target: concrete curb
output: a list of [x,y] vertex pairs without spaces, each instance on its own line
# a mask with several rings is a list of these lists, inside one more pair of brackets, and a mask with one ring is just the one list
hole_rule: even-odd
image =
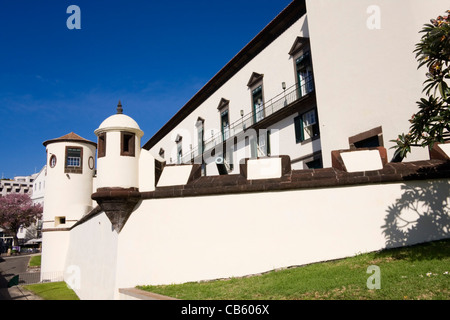
[[146,291],[136,288],[120,288],[119,292],[121,296],[121,300],[180,300],[175,298],[162,295]]
[[1,300],[45,300],[28,290],[27,290],[21,286],[14,286],[10,288],[1,288],[0,290],[0,294]]

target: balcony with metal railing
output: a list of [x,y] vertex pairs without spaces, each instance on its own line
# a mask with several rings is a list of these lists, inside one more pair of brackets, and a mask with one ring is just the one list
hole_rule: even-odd
[[314,82],[312,74],[311,76],[307,77],[303,81],[283,90],[283,91],[272,98],[264,102],[257,110],[257,112],[253,111],[244,115],[241,109],[241,118],[235,121],[203,142],[203,146],[198,147],[198,146],[185,153],[181,159],[182,163],[191,163],[196,158],[200,156],[207,151],[223,143],[229,139],[236,136],[242,132],[255,127],[259,123],[270,116],[275,114],[280,111],[290,107],[296,102],[314,91]]

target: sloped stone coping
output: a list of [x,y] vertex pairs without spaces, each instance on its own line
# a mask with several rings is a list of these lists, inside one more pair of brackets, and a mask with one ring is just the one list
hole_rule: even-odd
[[83,223],[89,220],[94,217],[103,212],[102,208],[98,205],[97,206],[87,213],[70,228],[70,230]]
[[141,192],[141,199],[150,199],[180,197],[188,197],[212,195],[258,192],[292,190],[318,188],[333,187],[368,184],[374,184],[398,182],[410,180],[420,180],[429,179],[450,178],[450,161],[437,160],[433,160],[399,163],[386,163],[382,169],[356,172],[348,172],[333,168],[298,170],[293,170],[285,173],[279,178],[269,179],[249,180],[243,175],[206,176],[200,177],[185,185],[166,187],[158,187],[155,191],[147,192]]
[[430,150],[430,158],[435,159],[446,160],[450,160],[450,156],[448,151],[450,146],[450,141],[448,141],[444,144],[437,143],[433,145],[433,146]]
[[119,291],[122,295],[127,295],[133,298],[141,300],[180,300],[175,298],[158,294],[150,292],[136,288],[120,288]]
[[[359,170],[348,170],[352,169],[349,162],[345,161],[344,156],[357,155],[362,153],[369,153],[371,152],[375,154],[377,153],[379,154],[378,161],[379,165],[377,164],[376,166],[378,170],[388,163],[387,156],[387,150],[383,147],[376,147],[374,148],[365,148],[355,149],[339,150],[335,150],[331,152],[332,163],[332,167],[343,171],[352,172],[359,172]],[[372,171],[371,168],[374,165],[371,163],[364,163],[365,161],[372,162],[374,159],[370,159],[374,157],[367,154],[363,157],[359,157],[359,162],[363,162],[357,167],[365,168],[367,172],[368,171]],[[377,157],[375,155],[375,161]]]
[[379,170],[383,168],[383,164],[379,155],[378,151],[374,150],[365,150],[367,151],[349,152],[341,154],[345,164],[347,172],[355,172],[373,170]]

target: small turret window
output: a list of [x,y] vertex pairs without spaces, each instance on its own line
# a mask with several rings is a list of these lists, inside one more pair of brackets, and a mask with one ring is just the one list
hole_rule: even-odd
[[98,137],[98,158],[104,157],[106,154],[106,133],[100,133]]
[[80,147],[66,147],[65,166],[65,173],[82,173],[82,159],[83,149]]
[[57,216],[59,217],[55,217],[55,227],[66,223],[66,217],[64,216]]
[[56,155],[52,154],[54,155],[51,155],[49,163],[51,168],[54,168],[56,165],[57,160]]
[[135,155],[135,134],[133,133],[125,132],[121,132],[121,155],[124,156],[130,156],[134,157]]

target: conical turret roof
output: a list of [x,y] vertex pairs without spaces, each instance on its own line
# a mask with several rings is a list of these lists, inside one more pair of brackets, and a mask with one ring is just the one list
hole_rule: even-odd
[[42,145],[46,146],[51,143],[60,142],[81,142],[91,144],[95,146],[97,146],[98,145],[94,142],[88,140],[78,135],[73,132],[71,132],[67,134],[58,138],[53,139],[45,141]]

